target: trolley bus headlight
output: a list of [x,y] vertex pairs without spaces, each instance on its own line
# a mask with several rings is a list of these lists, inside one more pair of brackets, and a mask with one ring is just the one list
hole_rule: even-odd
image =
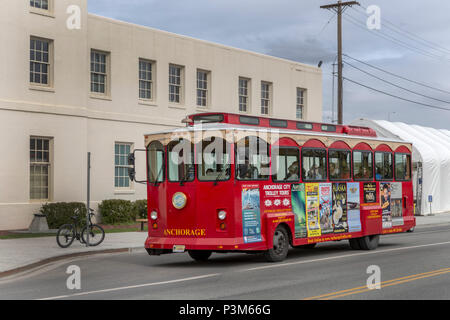
[[181,192],[178,192],[174,194],[172,198],[172,203],[175,208],[179,210],[183,209],[186,206],[187,202],[187,198],[185,194]]
[[150,216],[152,220],[156,220],[158,217],[158,215],[156,211],[152,211],[150,215]]
[[223,221],[224,220],[226,219],[226,215],[227,215],[226,211],[222,210],[218,212],[218,219]]

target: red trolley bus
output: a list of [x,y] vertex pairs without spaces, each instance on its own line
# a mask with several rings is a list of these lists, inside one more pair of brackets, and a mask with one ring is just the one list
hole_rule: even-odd
[[[186,128],[145,135],[147,167],[148,213],[149,230],[145,246],[150,256],[187,251],[194,260],[207,260],[213,252],[263,253],[268,261],[280,261],[286,258],[290,246],[297,248],[313,247],[319,242],[348,240],[352,249],[372,250],[378,246],[380,235],[410,231],[414,228],[413,189],[411,178],[411,144],[396,140],[380,139],[371,128],[314,123],[221,113],[193,114],[185,119]],[[130,178],[135,176],[134,155],[130,155]]]

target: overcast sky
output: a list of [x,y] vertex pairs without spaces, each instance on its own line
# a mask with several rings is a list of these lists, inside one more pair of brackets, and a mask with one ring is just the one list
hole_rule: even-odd
[[[312,0],[109,0],[88,0],[89,12],[104,16],[210,41],[315,65],[323,60],[323,99],[324,121],[330,122],[332,113],[332,65],[336,56],[336,17],[333,12],[318,8],[334,1]],[[428,85],[431,89],[403,80],[347,58],[352,65],[383,79],[409,90],[405,91],[370,76],[347,65],[344,69],[344,77],[375,89],[410,100],[450,110],[450,1],[444,0],[383,0],[379,1],[361,0],[361,8],[347,8],[343,19],[344,36],[344,53],[352,57],[405,78]],[[357,118],[382,119],[450,129],[450,111],[440,110],[396,99],[346,81],[344,85],[344,121],[349,122]],[[363,9],[376,4],[381,10],[381,27],[380,31],[370,30],[365,26],[368,16]]]

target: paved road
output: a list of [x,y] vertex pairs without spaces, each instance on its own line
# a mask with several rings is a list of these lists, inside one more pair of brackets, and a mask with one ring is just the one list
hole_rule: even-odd
[[[140,252],[98,256],[58,263],[28,274],[0,281],[0,299],[187,299],[193,300],[204,299],[341,299],[450,299],[450,225],[438,227],[417,227],[415,233],[383,236],[378,249],[373,251],[350,251],[347,241],[320,244],[314,249],[292,249],[286,261],[275,264],[267,263],[260,255],[230,254],[213,254],[210,261],[203,263],[193,262],[187,254],[181,254],[150,257],[144,251]],[[81,290],[68,290],[66,286],[68,275],[66,271],[69,265],[78,265],[81,270]],[[367,290],[366,285],[368,277],[367,268],[372,265],[379,266],[381,273],[381,290]]]

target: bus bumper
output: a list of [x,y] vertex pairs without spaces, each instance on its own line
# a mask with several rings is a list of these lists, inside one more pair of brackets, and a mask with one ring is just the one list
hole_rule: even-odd
[[166,237],[148,237],[145,243],[145,248],[150,255],[157,255],[175,252],[177,252],[180,247],[184,247],[187,250],[206,250],[218,252],[222,251],[226,252],[233,251],[262,251],[267,250],[267,245],[264,239],[260,242],[256,243],[244,243],[243,238],[214,238],[202,239],[194,238],[172,237],[168,238]]

